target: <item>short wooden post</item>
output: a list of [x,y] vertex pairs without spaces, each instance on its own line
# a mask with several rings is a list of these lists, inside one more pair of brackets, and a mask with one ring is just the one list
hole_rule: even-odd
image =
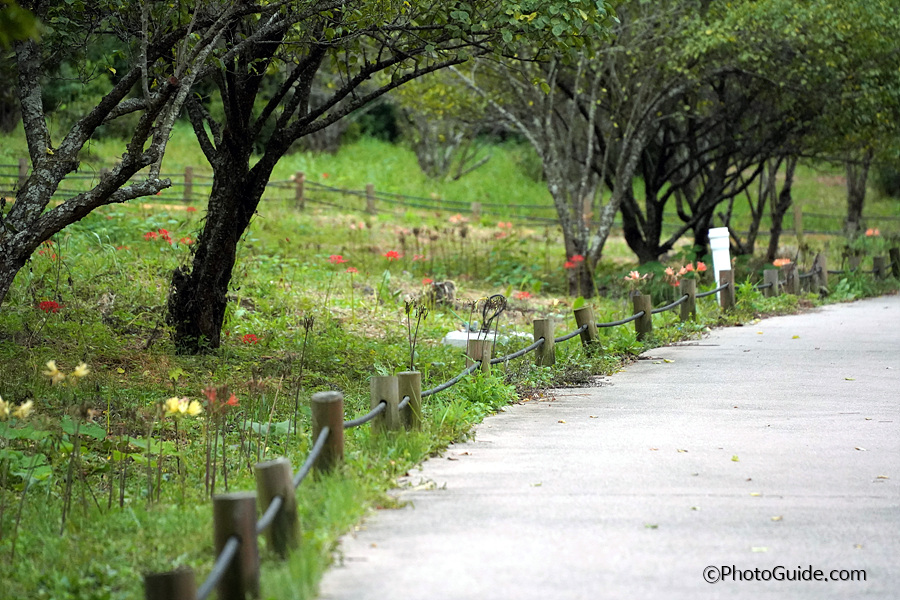
[[19,188],[23,187],[28,177],[28,160],[24,158],[20,158],[18,161],[18,186]]
[[[824,253],[818,253],[814,259],[813,268],[817,270],[817,274],[812,279],[817,282],[819,287],[828,288],[828,270],[826,257]],[[815,289],[811,291],[819,291]]]
[[400,424],[398,407],[399,401],[399,385],[397,376],[371,376],[370,381],[370,408],[374,409],[383,401],[387,404],[386,409],[372,421],[373,430],[380,433],[386,431],[395,431],[400,429]]
[[422,429],[422,403],[421,390],[422,384],[421,373],[416,371],[398,373],[398,385],[399,391],[398,395],[401,400],[408,395],[410,400],[405,408],[400,414],[400,421],[406,428],[418,431]]
[[467,341],[466,366],[469,367],[477,361],[481,361],[480,368],[481,372],[486,375],[491,374],[492,342],[491,340],[471,338]]
[[592,307],[590,306],[584,306],[573,311],[578,328],[585,327],[580,336],[584,350],[588,353],[594,353],[602,351],[602,349],[599,338],[599,334]]
[[234,492],[213,496],[214,542],[216,556],[220,555],[225,545],[232,536],[236,536],[240,541],[240,545],[234,558],[225,571],[217,587],[219,600],[246,600],[247,595],[259,598],[260,567],[256,529],[256,495],[252,492]]
[[680,319],[684,321],[696,319],[696,279],[681,279],[679,283],[679,289],[683,295],[689,296],[680,306]]
[[551,366],[555,364],[554,323],[552,319],[536,319],[533,321],[534,341],[544,338],[544,343],[535,350],[535,362],[537,366]]
[[769,287],[763,288],[763,295],[767,297],[773,297],[779,295],[780,291],[779,286],[779,273],[778,269],[767,269],[763,271],[764,278],[763,283]]
[[375,193],[375,189],[373,184],[369,183],[365,187],[366,197],[366,213],[373,215],[377,214]]
[[340,392],[332,391],[314,393],[311,399],[312,440],[314,444],[324,426],[329,428],[329,434],[322,451],[315,465],[316,471],[327,472],[342,464],[344,460],[344,434],[343,423],[344,417],[343,396]]
[[720,298],[720,304],[723,311],[727,311],[734,307],[736,298],[734,274],[733,270],[721,270],[719,273],[719,281],[720,285],[728,284],[727,287],[719,292]]
[[290,550],[297,547],[299,538],[298,529],[297,503],[293,483],[293,473],[290,461],[286,458],[279,458],[275,460],[259,463],[255,467],[255,475],[257,490],[261,508],[265,512],[275,497],[281,497],[282,503],[272,523],[265,532],[269,544],[278,555],[283,559],[287,557]]
[[188,566],[169,572],[148,574],[144,575],[144,600],[196,600],[196,588],[194,572]]
[[797,295],[800,293],[800,283],[798,275],[798,270],[795,263],[791,263],[782,267],[785,277],[785,288],[787,293]]
[[648,295],[632,295],[633,310],[633,314],[644,313],[634,321],[635,329],[637,335],[637,339],[641,341],[651,334],[653,329],[652,320],[652,298]]
[[184,172],[184,176],[183,199],[186,202],[192,202],[193,190],[193,168],[190,166],[186,166]]
[[297,171],[294,176],[295,190],[295,202],[297,210],[305,210],[305,198],[304,194],[305,190],[305,173],[301,171]]
[[891,262],[891,271],[894,278],[900,279],[900,248],[894,248],[889,249],[889,255]]
[[873,271],[876,279],[885,279],[887,276],[887,258],[884,256],[874,256],[873,259]]
[[859,269],[861,262],[861,257],[857,255],[852,255],[848,257],[848,270],[853,271]]
[[473,221],[477,221],[481,219],[482,205],[480,202],[472,202],[470,208],[473,217]]

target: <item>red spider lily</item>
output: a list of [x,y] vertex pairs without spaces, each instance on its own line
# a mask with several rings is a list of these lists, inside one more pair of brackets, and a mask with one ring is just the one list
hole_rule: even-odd
[[346,272],[352,275],[353,274],[358,273],[358,270],[354,267],[348,267],[346,270]]
[[232,393],[230,397],[225,403],[225,405],[234,407],[239,405],[239,402],[235,395]]
[[194,243],[194,242],[190,237],[187,236],[183,237],[179,240],[179,243],[187,245],[190,245]]
[[575,263],[580,263],[584,261],[585,260],[583,255],[577,254],[572,256],[570,260]]
[[188,206],[186,209],[187,212],[197,212],[197,208],[192,206]]
[[46,313],[58,313],[60,306],[57,302],[53,301],[43,301],[38,304],[39,309]]
[[234,407],[239,406],[239,401],[232,392],[227,400],[217,405],[218,399],[221,395],[222,398],[229,394],[228,387],[224,386],[218,388],[210,386],[202,390],[207,399],[210,412],[224,412],[229,407]]
[[523,300],[531,298],[531,293],[527,291],[519,291],[514,294],[514,298],[516,299]]
[[144,234],[144,239],[148,241],[156,239],[159,237],[158,233],[151,231]]
[[413,258],[413,262],[422,260],[420,261],[426,260],[426,259],[425,255],[417,254],[415,254]]
[[425,285],[429,285],[433,283],[433,279],[427,277],[422,279],[422,284]]
[[791,264],[792,262],[790,259],[786,258],[779,258],[774,260],[772,264],[777,267],[781,267],[786,266]]
[[870,228],[866,230],[865,235],[870,237],[874,236],[878,236],[880,235],[880,231],[876,228]]
[[330,263],[335,264],[342,264],[348,262],[342,255],[330,255],[328,259]]
[[327,179],[330,176],[329,173],[322,173],[322,177],[323,179]]
[[172,243],[172,238],[170,234],[171,233],[166,230],[162,228],[158,230],[159,237],[171,245]]
[[498,228],[503,229],[507,229],[511,230],[513,226],[514,225],[510,222],[504,222],[500,221],[502,222],[498,222]]
[[385,252],[384,257],[388,259],[389,262],[401,258],[401,255],[396,251],[390,250],[392,251]]
[[257,335],[250,333],[244,335],[241,339],[242,343],[247,344],[256,344],[260,341]]
[[577,263],[570,260],[569,260],[564,263],[564,268],[567,269],[573,269],[577,267]]

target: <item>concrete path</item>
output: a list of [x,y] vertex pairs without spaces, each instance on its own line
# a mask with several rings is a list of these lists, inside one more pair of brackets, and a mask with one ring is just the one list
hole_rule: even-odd
[[[545,400],[523,403],[484,421],[471,442],[456,445],[412,474],[400,495],[408,507],[375,513],[354,534],[345,537],[321,589],[322,600],[410,599],[417,600],[641,599],[770,598],[900,598],[900,296],[825,307],[802,315],[773,318],[742,327],[717,330],[700,341],[653,350],[597,388],[555,390]],[[818,570],[825,579],[864,575],[865,581],[794,581]]]

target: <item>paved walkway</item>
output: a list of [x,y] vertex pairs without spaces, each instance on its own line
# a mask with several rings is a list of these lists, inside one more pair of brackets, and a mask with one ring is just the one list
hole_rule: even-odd
[[[412,474],[401,497],[410,503],[405,509],[379,511],[344,541],[322,585],[321,599],[478,600],[780,598],[900,598],[900,296],[825,307],[802,315],[767,319],[744,327],[716,330],[701,341],[653,350],[597,388],[556,390],[544,401],[530,401],[484,421],[471,442],[456,445]],[[826,578],[842,576],[833,570],[865,570],[865,581],[742,581],[728,569],[794,579],[811,566]],[[709,577],[723,577],[717,584],[704,582],[704,569]]]

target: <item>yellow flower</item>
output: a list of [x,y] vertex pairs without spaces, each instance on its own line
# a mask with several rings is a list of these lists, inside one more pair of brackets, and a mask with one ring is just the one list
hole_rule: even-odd
[[178,414],[180,411],[181,413],[180,406],[181,402],[179,398],[173,397],[166,400],[164,404],[164,410],[166,416]]
[[203,408],[199,401],[195,400],[190,402],[187,408],[187,414],[191,416],[196,416],[203,412]]
[[82,362],[75,369],[71,374],[73,377],[80,378],[84,377],[90,373],[90,371],[86,363]]
[[10,413],[9,404],[0,397],[0,421],[5,421],[8,417]]
[[19,419],[23,419],[27,418],[33,409],[33,400],[28,400],[17,407],[13,412],[13,416]]
[[58,383],[64,380],[66,376],[57,367],[55,360],[51,360],[46,363],[47,370],[44,371],[43,374],[51,378],[52,385]]

